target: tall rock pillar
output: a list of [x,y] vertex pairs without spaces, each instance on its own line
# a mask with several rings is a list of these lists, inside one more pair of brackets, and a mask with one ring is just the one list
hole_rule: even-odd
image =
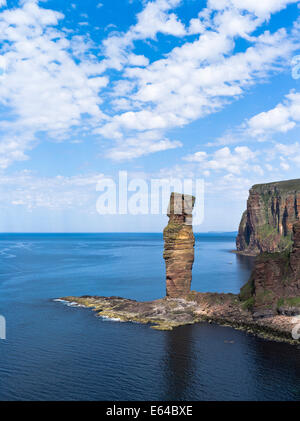
[[192,213],[195,201],[195,197],[189,195],[185,195],[177,193],[172,193],[170,199],[168,210],[169,221],[163,233],[164,239],[164,252],[163,256],[166,264],[166,294],[168,297],[177,298],[183,297],[190,292],[192,276],[192,268],[194,260],[194,248],[195,240],[192,225]]

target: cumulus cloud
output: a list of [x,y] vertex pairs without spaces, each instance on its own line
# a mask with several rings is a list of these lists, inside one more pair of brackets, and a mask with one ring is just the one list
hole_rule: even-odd
[[182,143],[176,140],[172,141],[167,138],[163,138],[161,131],[149,130],[142,133],[138,133],[136,137],[128,138],[120,140],[115,147],[109,149],[106,154],[107,157],[115,161],[122,161],[140,157],[147,154],[152,153],[163,151],[180,147],[182,146]]
[[174,13],[169,13],[170,10],[180,4],[181,0],[157,0],[153,1],[148,1],[145,5],[144,9],[135,17],[137,21],[135,25],[132,25],[126,33],[114,33],[103,41],[103,53],[106,58],[103,62],[107,68],[114,68],[120,71],[128,62],[128,51],[133,48],[134,42],[138,40],[153,39],[160,33],[177,37],[186,35],[186,30],[183,24]]
[[[267,0],[259,3],[248,0],[208,0],[205,7],[185,25],[176,13],[176,8],[181,4],[181,0],[157,0],[144,2],[142,11],[136,15],[136,22],[124,33],[113,31],[100,45],[101,54],[89,37],[74,35],[57,28],[65,17],[60,12],[40,7],[37,1],[27,0],[18,8],[0,10],[0,53],[6,59],[5,84],[0,74],[0,103],[4,110],[0,127],[0,167],[5,168],[14,161],[27,159],[27,152],[42,138],[66,139],[78,128],[109,139],[114,143],[105,155],[113,159],[130,159],[151,153],[181,146],[179,141],[170,139],[166,132],[170,129],[183,126],[210,113],[215,112],[243,94],[247,88],[283,68],[291,55],[299,46],[299,27],[295,26],[293,34],[288,34],[283,28],[274,33],[265,32],[259,35],[253,33],[272,15],[297,0]],[[135,53],[135,41],[155,41],[158,33],[183,40],[162,57],[153,62],[143,55]],[[244,51],[236,52],[236,38],[244,38],[252,45]],[[282,117],[280,128],[290,129],[294,117]],[[109,79],[111,69],[119,71],[118,76]],[[256,125],[258,130],[261,123],[257,120]],[[159,132],[159,136],[153,136],[153,132]]]
[[104,116],[99,107],[101,100],[98,93],[108,82],[107,78],[99,75],[93,67],[93,60],[86,59],[83,66],[75,61],[69,50],[78,45],[78,39],[71,43],[64,33],[54,28],[63,17],[61,13],[41,8],[34,1],[24,2],[23,8],[13,9],[5,9],[0,15],[0,41],[2,45],[2,56],[6,63],[5,73],[1,83],[0,79],[0,102],[6,112],[2,113],[0,127],[1,140],[0,145],[0,166],[4,168],[14,161],[26,159],[26,150],[34,146],[37,132],[43,132],[56,139],[66,137],[70,134],[70,130],[81,123],[83,114],[89,116],[91,121],[97,120],[97,125]]
[[[256,158],[257,154],[245,146],[240,146],[235,148],[232,152],[229,147],[225,147],[217,150],[212,154],[210,155],[205,152],[201,151],[194,153],[196,154],[189,155],[183,158],[186,161],[191,162],[195,162],[199,163],[201,169],[205,170],[220,171],[225,171],[229,173],[236,174],[241,174],[245,169],[249,170],[249,163],[253,162]],[[255,164],[254,164],[256,171],[259,167]]]
[[298,0],[266,0],[262,1],[244,0],[209,0],[208,3],[209,7],[218,10],[223,9],[231,5],[236,8],[240,10],[245,10],[251,13],[254,13],[257,17],[265,19],[269,18],[271,14],[283,9],[289,4],[298,2]]
[[25,169],[24,171],[10,175],[1,175],[0,180],[0,191],[2,207],[11,205],[24,207],[28,210],[32,210],[36,208],[46,208],[51,210],[70,209],[75,209],[87,212],[96,212],[96,202],[97,198],[96,185],[103,176],[103,174],[98,174],[80,175],[69,177],[62,176],[48,177],[38,177],[33,173]]
[[[129,137],[136,137],[136,133],[148,130],[168,130],[175,127],[181,127],[195,120],[221,109],[231,101],[241,96],[249,86],[284,68],[290,56],[299,46],[297,29],[292,36],[282,29],[274,33],[265,32],[258,36],[252,34],[272,13],[286,7],[291,1],[267,2],[267,5],[254,7],[250,2],[208,2],[208,7],[200,12],[198,18],[190,23],[187,33],[200,33],[200,37],[192,42],[185,42],[181,47],[176,47],[167,54],[165,58],[154,61],[145,67],[124,67],[125,82],[115,86],[114,97],[119,96],[118,100],[114,99],[112,105],[116,107],[116,113],[108,121],[94,132],[110,139],[125,139]],[[243,52],[235,52],[235,37],[245,37],[252,45]],[[110,57],[116,59],[120,70],[122,65],[116,54],[112,53]],[[121,47],[118,52],[123,51]],[[166,4],[170,2],[160,2]]]
[[260,113],[250,118],[246,124],[247,132],[252,136],[264,136],[273,133],[279,132],[284,133],[294,128],[300,121],[300,93],[292,92],[286,96],[284,101],[272,109],[268,111]]
[[293,90],[285,96],[283,100],[273,108],[259,113],[244,121],[241,125],[232,128],[213,142],[209,143],[205,146],[227,145],[255,139],[255,140],[262,141],[270,140],[270,137],[276,134],[285,133],[300,125],[300,93]]
[[288,162],[294,165],[300,166],[300,146],[299,142],[294,142],[296,143],[288,144],[276,143],[275,146],[275,153],[279,154],[280,155],[281,163],[283,167],[286,171],[289,167]]
[[[147,125],[153,129],[160,128],[169,128],[182,125],[221,108],[229,98],[233,98],[242,94],[243,88],[252,83],[260,76],[265,75],[267,71],[272,69],[272,65],[279,57],[286,56],[293,50],[292,45],[287,41],[285,32],[279,32],[273,36],[267,35],[260,36],[254,48],[249,48],[245,53],[241,53],[224,58],[223,53],[231,48],[229,40],[215,33],[211,33],[195,43],[174,50],[168,59],[158,61],[144,69],[127,69],[126,75],[137,83],[138,91],[131,95],[131,99],[138,102],[141,107],[148,107],[147,111],[134,111],[115,116],[112,121],[102,128],[102,134],[109,128],[113,131],[120,127],[127,128],[129,118],[132,128],[140,129],[140,119],[147,116]],[[209,65],[202,64],[208,60],[213,62]]]

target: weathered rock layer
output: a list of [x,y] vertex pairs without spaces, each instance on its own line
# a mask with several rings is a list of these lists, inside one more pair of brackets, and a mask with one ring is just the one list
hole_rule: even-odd
[[271,253],[280,252],[290,247],[292,242],[292,228],[294,223],[299,220],[300,210],[300,179],[256,185],[251,188],[247,204],[247,208],[242,217],[236,242],[238,251],[242,253],[255,255],[266,252]]
[[256,259],[255,266],[250,279],[248,283],[242,288],[240,296],[248,308],[266,315],[275,314],[286,314],[293,315],[300,314],[300,222],[293,224],[292,235],[292,248],[280,253],[263,253]]
[[167,226],[164,230],[164,252],[163,256],[165,260],[166,268],[166,295],[169,297],[183,297],[190,293],[192,276],[192,268],[194,260],[194,248],[195,240],[192,227],[192,212],[195,201],[195,197],[188,195],[184,195],[176,193],[172,193],[168,210],[169,221]]

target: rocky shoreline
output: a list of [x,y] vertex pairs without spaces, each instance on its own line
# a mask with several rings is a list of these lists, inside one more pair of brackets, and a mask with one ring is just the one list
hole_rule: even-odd
[[[191,291],[192,269],[194,258],[194,248],[195,240],[192,228],[192,212],[195,201],[195,197],[172,192],[168,209],[169,222],[164,231],[164,256],[166,267],[166,297],[148,302],[140,302],[119,297],[101,297],[97,296],[65,297],[61,300],[94,309],[99,316],[130,322],[136,322],[150,324],[152,328],[160,330],[170,330],[179,326],[207,321],[229,326],[261,336],[265,338],[299,345],[300,341],[295,339],[300,333],[300,326],[295,336],[291,333],[298,328],[300,321],[295,316],[300,315],[300,221],[295,222],[290,228],[293,219],[289,220],[290,238],[291,245],[282,252],[272,253],[262,253],[256,260],[250,279],[241,289],[240,294],[204,293]],[[238,253],[251,254],[255,252],[255,248],[244,248],[238,247]],[[295,185],[295,182],[285,182],[279,186]],[[241,244],[241,230],[236,244]],[[258,209],[253,204],[252,208]]]
[[296,324],[294,316],[289,316],[281,314],[273,315],[264,315],[252,313],[243,307],[243,303],[240,299],[238,295],[232,294],[202,293],[192,291],[184,298],[164,298],[147,302],[141,302],[119,297],[81,296],[83,297],[62,297],[60,300],[89,308],[96,312],[98,316],[126,322],[136,322],[144,324],[149,324],[151,328],[159,330],[171,330],[179,326],[197,323],[206,322],[227,326],[271,340],[289,343],[295,345],[300,345],[300,340],[293,339],[292,335],[292,331]]

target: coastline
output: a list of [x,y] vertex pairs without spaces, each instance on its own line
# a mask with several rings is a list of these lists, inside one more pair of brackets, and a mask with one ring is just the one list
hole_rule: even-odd
[[97,316],[122,322],[135,322],[143,324],[149,324],[152,329],[161,330],[171,330],[179,326],[205,322],[231,327],[237,330],[241,330],[259,337],[269,340],[288,343],[292,345],[300,345],[300,340],[293,339],[292,334],[292,330],[295,325],[293,316],[279,315],[281,314],[264,317],[256,317],[249,311],[243,308],[243,304],[235,294],[201,293],[192,291],[189,295],[184,298],[164,298],[152,301],[144,302],[140,302],[120,297],[110,297],[88,296],[76,297],[72,296],[55,299],[61,301],[81,307],[89,308],[96,312]]
[[234,254],[250,257],[258,257],[259,255],[258,253],[247,251],[239,251],[235,249],[230,251],[230,252]]

